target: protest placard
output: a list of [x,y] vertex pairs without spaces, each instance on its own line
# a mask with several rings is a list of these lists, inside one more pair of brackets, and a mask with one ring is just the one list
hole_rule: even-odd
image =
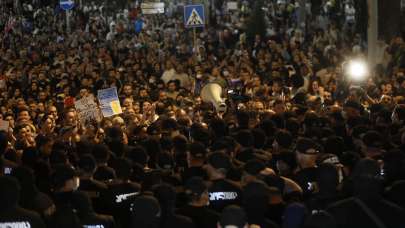
[[86,97],[79,100],[75,101],[75,107],[78,113],[80,119],[82,123],[86,123],[88,121],[99,121],[101,120],[101,116],[100,111],[96,103],[93,95],[91,95]]
[[123,113],[122,112],[122,111],[119,100],[116,87],[111,87],[111,88],[100,90],[98,92],[98,98],[100,105],[101,111],[104,117],[109,117]]

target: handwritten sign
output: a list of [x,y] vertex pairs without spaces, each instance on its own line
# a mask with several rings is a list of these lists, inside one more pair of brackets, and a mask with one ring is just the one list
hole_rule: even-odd
[[118,96],[116,87],[111,87],[111,88],[100,90],[98,92],[98,98],[100,105],[101,111],[104,117],[109,117],[123,113],[122,112],[122,108],[121,108]]
[[86,123],[86,121],[93,121],[91,120],[100,121],[101,119],[101,115],[98,107],[95,101],[94,95],[90,95],[77,101],[74,103],[80,119],[82,123]]

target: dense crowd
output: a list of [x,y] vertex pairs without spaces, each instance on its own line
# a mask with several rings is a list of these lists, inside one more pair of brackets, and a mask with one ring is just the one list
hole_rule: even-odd
[[[250,19],[256,12],[255,1],[239,1],[237,9],[227,9],[227,1],[218,1],[210,8],[206,26],[196,30],[196,40],[192,29],[184,28],[182,4],[176,1],[169,1],[164,15],[143,15],[138,4],[121,9],[93,3],[77,7],[72,11],[69,30],[65,22],[65,13],[57,6],[41,1],[5,1],[0,1],[0,129],[0,227],[100,228],[215,227],[327,228],[359,227],[394,228],[405,227],[405,170],[405,42],[398,36],[389,42],[379,41],[376,66],[369,69],[369,75],[363,82],[353,81],[347,74],[345,65],[353,59],[366,59],[367,46],[362,34],[356,32],[356,19],[353,1],[326,0],[310,1],[304,6],[293,0],[264,0],[265,35],[250,34]],[[97,91],[112,87],[117,89],[122,110],[122,114],[100,119],[83,119],[75,108],[75,100],[97,96]],[[228,109],[220,110],[200,97],[201,88],[211,83],[221,85]]]

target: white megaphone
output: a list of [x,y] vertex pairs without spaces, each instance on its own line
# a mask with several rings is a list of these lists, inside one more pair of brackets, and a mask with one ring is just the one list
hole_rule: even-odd
[[215,83],[209,83],[203,87],[201,91],[200,95],[203,101],[208,103],[212,103],[215,108],[217,112],[226,112],[227,108],[225,101],[221,96],[222,92],[222,88],[219,84]]

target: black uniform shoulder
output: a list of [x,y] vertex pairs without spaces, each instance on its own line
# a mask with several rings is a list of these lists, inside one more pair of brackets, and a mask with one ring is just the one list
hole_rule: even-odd
[[45,225],[40,216],[38,213],[21,208],[14,208],[16,209],[0,212],[0,227],[9,227],[11,228],[16,227],[37,228],[45,228]]
[[40,218],[39,214],[33,211],[28,210],[23,208],[17,207],[17,208],[10,210],[4,211],[0,211],[0,220],[1,220],[9,216],[13,217],[28,218],[33,218],[35,219]]
[[116,177],[115,170],[113,168],[106,166],[99,166],[94,174],[94,179],[101,181],[105,181],[113,179]]
[[169,217],[161,226],[163,228],[169,228],[173,227],[184,228],[193,228],[194,226],[194,224],[191,218],[182,215],[178,215],[176,214],[174,215]]
[[115,222],[113,217],[108,215],[94,214],[88,216],[87,217],[81,218],[81,222],[84,227],[95,227],[114,228],[115,226]]

